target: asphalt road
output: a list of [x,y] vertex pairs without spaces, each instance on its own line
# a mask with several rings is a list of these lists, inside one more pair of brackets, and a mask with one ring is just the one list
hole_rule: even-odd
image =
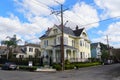
[[0,70],[0,80],[120,80],[120,64],[115,64],[111,65],[105,65],[92,67],[77,69],[79,70],[71,70],[56,72],[35,72],[19,71],[10,71]]

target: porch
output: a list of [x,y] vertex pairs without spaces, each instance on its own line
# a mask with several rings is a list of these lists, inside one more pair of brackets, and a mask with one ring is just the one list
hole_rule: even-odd
[[[56,63],[60,63],[61,61],[61,53],[60,46],[55,46],[53,47],[50,49],[51,48],[44,50],[44,56],[49,56],[47,57],[52,59],[52,62]],[[78,56],[77,53],[77,49],[73,47],[69,46],[64,46],[64,60],[69,60],[71,62],[77,62],[78,61],[77,56]]]

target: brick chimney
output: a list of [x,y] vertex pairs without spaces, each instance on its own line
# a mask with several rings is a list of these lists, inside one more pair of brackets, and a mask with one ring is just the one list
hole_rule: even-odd
[[50,29],[49,26],[47,31],[51,30]]
[[79,27],[77,26],[79,25],[76,25],[76,29],[77,31]]

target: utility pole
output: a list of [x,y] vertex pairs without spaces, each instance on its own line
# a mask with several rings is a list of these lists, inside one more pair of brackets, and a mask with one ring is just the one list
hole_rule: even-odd
[[108,58],[110,58],[110,51],[109,40],[108,35],[106,35],[107,41],[107,42],[108,54],[109,55]]
[[109,42],[108,35],[106,35],[107,41],[107,46],[109,50]]
[[62,31],[61,40],[61,60],[62,72],[64,69],[64,36],[63,32],[64,28],[63,21],[63,5],[61,3],[61,27]]
[[[60,47],[61,55],[61,61],[62,71],[64,71],[64,64],[65,66],[64,59],[64,33],[63,35],[64,31],[64,27],[63,22],[64,24],[63,17],[63,12],[67,10],[68,9],[63,10],[63,4],[62,4],[57,1],[54,2],[58,3],[61,7],[61,10],[59,11],[53,11],[52,14],[55,13],[56,13],[58,14],[56,15],[61,14],[61,24],[60,25],[62,34],[61,32],[61,39],[60,37],[61,41],[61,45]],[[68,21],[65,23],[66,24]]]

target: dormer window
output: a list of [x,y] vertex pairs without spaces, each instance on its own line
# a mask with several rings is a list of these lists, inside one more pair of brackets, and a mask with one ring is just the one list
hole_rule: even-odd
[[59,30],[55,29],[53,30],[54,34],[58,33],[58,31]]
[[86,37],[87,36],[86,33],[81,34],[84,36],[82,37]]

